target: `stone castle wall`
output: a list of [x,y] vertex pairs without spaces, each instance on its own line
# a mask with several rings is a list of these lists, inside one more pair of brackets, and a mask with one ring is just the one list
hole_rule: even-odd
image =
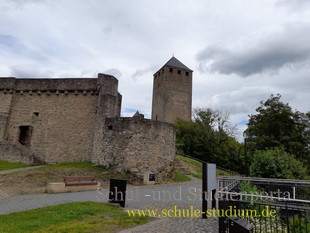
[[21,144],[17,142],[1,141],[0,142],[0,160],[3,160],[11,162],[18,162],[28,164],[30,165],[36,162],[37,162],[36,158],[31,150],[26,147],[22,146]]
[[5,92],[0,90],[0,141],[3,141],[4,139],[4,135],[6,127],[6,126],[10,112],[10,108],[13,94],[8,94],[8,92],[4,93]]
[[68,161],[78,161],[89,160],[92,152],[93,134],[97,104],[97,96],[89,94],[76,94],[70,93],[57,95],[54,93],[47,95],[46,93],[38,95],[37,93],[31,95],[28,93],[23,94],[17,93],[14,96],[12,102],[12,109],[7,126],[6,137],[8,141],[19,141],[20,130],[19,126],[32,126],[32,133],[29,146],[38,156],[41,160],[50,163]]
[[114,76],[99,74],[97,79],[26,79],[0,78],[0,159],[12,161],[31,163],[38,161],[50,163],[66,162],[91,161],[108,167],[114,166],[123,171],[130,171],[142,178],[145,173],[156,173],[158,182],[171,176],[175,155],[175,129],[170,123],[145,119],[141,116],[130,118],[120,118],[122,96],[118,92],[118,81]]
[[[1,123],[2,140],[15,142],[19,142],[20,136],[20,126],[31,126],[31,137],[29,145],[24,145],[32,150],[40,160],[50,163],[69,161],[80,161],[91,160],[94,140],[94,130],[96,126],[96,121],[98,113],[110,116],[117,116],[120,111],[120,99],[121,97],[117,91],[117,80],[110,76],[100,75],[99,79],[17,79],[13,78],[1,80],[0,85],[0,103],[5,106],[1,110]],[[114,99],[113,106],[102,105],[102,98],[107,105],[106,99],[107,95],[110,99]]]
[[94,152],[93,162],[109,167],[112,166],[124,171],[131,171],[142,178],[145,172],[155,173],[159,181],[169,177],[171,174],[175,157],[175,130],[172,125],[164,122],[154,121],[146,119],[132,117],[134,118],[109,118],[105,120],[105,124],[103,130],[103,134],[102,141],[97,145],[101,145]]

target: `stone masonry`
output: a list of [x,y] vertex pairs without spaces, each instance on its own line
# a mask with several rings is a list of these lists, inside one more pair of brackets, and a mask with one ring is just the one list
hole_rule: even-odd
[[171,176],[174,163],[175,147],[174,148],[175,136],[174,127],[170,124],[163,122],[149,120],[142,117],[124,118],[107,118],[103,130],[102,142],[98,143],[99,147],[94,151],[94,155],[92,161],[110,167],[116,166],[118,168],[123,171],[130,171],[137,174],[141,177],[146,173],[152,173],[156,174],[158,180],[163,180]]
[[191,70],[174,57],[172,57],[165,65],[154,74],[153,89],[152,120],[164,121],[170,123],[174,123],[177,118],[189,121],[191,120],[192,110],[192,75],[193,71]]
[[122,96],[118,92],[118,81],[115,77],[104,74],[98,74],[98,78],[35,79],[0,78],[0,159],[19,162],[34,163],[39,161],[48,163],[90,161],[107,166],[114,166],[121,170],[135,173],[142,178],[145,172],[155,173],[159,181],[171,176],[175,154],[175,129],[171,124],[160,121],[145,119],[141,114],[131,118],[120,118]]

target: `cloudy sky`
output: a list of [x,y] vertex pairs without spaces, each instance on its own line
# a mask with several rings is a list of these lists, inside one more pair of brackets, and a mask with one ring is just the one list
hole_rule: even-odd
[[165,64],[173,55],[194,71],[193,92],[193,107],[209,107],[230,113],[232,122],[238,125],[240,133],[245,129],[249,114],[253,114],[260,101],[265,100],[272,94],[281,93],[283,101],[299,111],[306,112],[310,110],[310,0],[150,0],[0,0],[0,77],[30,78],[34,77],[51,78],[96,77],[98,72],[111,74],[119,79],[119,92],[123,95],[122,116],[131,116],[136,109],[150,117],[151,111],[153,74]]

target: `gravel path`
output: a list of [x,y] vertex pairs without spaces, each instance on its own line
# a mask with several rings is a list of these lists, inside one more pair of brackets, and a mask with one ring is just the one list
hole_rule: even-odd
[[12,169],[8,170],[0,171],[0,174],[7,174],[16,172],[30,170],[39,168],[44,167],[46,167],[46,165],[42,165],[38,166],[32,166],[21,168]]

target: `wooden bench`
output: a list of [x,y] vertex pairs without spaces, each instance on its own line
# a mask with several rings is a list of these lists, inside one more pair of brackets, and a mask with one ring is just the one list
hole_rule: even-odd
[[67,176],[69,177],[64,177],[64,180],[65,186],[74,186],[91,185],[97,185],[98,183],[95,178],[94,176]]

